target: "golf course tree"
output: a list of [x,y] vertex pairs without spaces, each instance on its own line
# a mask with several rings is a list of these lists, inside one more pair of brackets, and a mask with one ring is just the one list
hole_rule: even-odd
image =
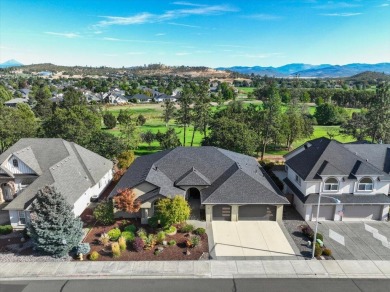
[[166,99],[164,102],[163,106],[162,104],[163,110],[162,118],[165,123],[166,127],[168,127],[168,124],[169,122],[174,116],[176,109],[173,102],[169,99]]
[[107,111],[103,113],[103,119],[104,125],[105,125],[107,129],[112,129],[116,127],[117,122],[116,118],[111,112]]
[[180,106],[180,107],[176,114],[176,119],[177,123],[181,125],[183,128],[183,146],[186,146],[186,137],[187,129],[189,125],[191,122],[192,111],[191,106],[193,97],[193,93],[190,87],[186,85],[183,90],[182,93],[181,97],[178,102]]
[[36,248],[55,257],[63,257],[68,255],[69,251],[75,247],[81,242],[83,235],[81,218],[75,217],[71,206],[66,200],[64,196],[51,186],[47,186],[40,190],[39,190],[37,195],[31,206],[31,211],[30,215],[31,219],[27,226],[29,234]]
[[165,133],[161,133],[160,131],[157,132],[155,136],[157,141],[159,142],[161,148],[164,149],[168,149],[177,147],[181,145],[180,140],[178,137],[177,132],[176,134],[175,130],[176,129],[169,127]]

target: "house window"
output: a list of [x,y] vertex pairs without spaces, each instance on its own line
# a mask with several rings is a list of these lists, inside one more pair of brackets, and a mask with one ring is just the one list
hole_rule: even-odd
[[19,223],[19,225],[25,225],[26,223],[26,215],[24,211],[18,211]]
[[337,191],[339,186],[339,183],[337,179],[335,178],[328,178],[325,182],[324,187],[324,191]]
[[13,161],[12,162],[14,167],[18,167],[18,160],[17,159],[13,159]]
[[301,184],[301,178],[297,175],[295,175],[295,180],[300,186]]
[[373,182],[371,178],[366,177],[361,179],[358,185],[358,190],[361,191],[372,191],[373,189]]

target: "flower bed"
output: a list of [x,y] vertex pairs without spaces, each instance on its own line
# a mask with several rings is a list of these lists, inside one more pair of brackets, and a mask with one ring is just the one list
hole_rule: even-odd
[[[114,224],[109,226],[96,226],[92,228],[84,240],[84,242],[90,243],[91,249],[90,253],[95,251],[100,254],[96,260],[101,261],[142,261],[179,260],[198,260],[204,253],[208,253],[208,245],[207,234],[199,235],[200,243],[195,247],[187,247],[189,241],[193,240],[194,234],[188,233],[178,233],[171,235],[166,234],[166,235],[163,241],[167,244],[165,246],[161,243],[155,245],[149,249],[141,249],[138,253],[133,247],[132,242],[127,242],[127,247],[125,250],[121,250],[120,256],[113,257],[110,245],[113,241],[106,246],[100,243],[99,239],[102,233],[107,233],[114,228],[118,227],[122,232],[126,226],[133,224],[138,230],[142,227],[148,235],[157,235],[161,230],[154,229],[147,225],[141,225],[137,220],[126,220],[126,224],[122,221],[118,221]],[[170,245],[174,240],[177,244]]]

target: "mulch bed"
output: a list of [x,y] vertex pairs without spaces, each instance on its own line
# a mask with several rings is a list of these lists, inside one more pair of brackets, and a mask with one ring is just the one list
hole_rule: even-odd
[[[187,248],[186,248],[185,243],[186,239],[191,235],[187,233],[180,233],[170,236],[166,236],[166,241],[175,240],[177,244],[172,246],[165,246],[163,251],[159,255],[154,255],[154,251],[161,245],[156,245],[152,250],[144,250],[140,252],[136,252],[129,243],[126,251],[122,251],[121,256],[117,258],[112,257],[109,246],[105,248],[97,241],[102,233],[107,233],[110,229],[121,226],[122,221],[117,221],[116,223],[110,226],[96,226],[92,228],[84,240],[84,242],[90,243],[91,251],[96,251],[100,254],[99,261],[158,261],[181,260],[199,260],[203,253],[208,253],[208,241],[206,233],[201,238],[201,244],[194,248],[189,249],[191,255],[186,255]],[[147,225],[141,225],[139,221],[133,220],[129,220],[125,225],[133,224],[139,227],[144,228],[147,232],[156,234],[156,230],[151,229],[151,227]]]

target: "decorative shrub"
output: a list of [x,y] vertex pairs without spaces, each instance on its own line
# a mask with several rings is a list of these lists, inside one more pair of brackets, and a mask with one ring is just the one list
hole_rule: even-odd
[[109,235],[106,233],[102,233],[99,239],[100,243],[104,245],[105,246],[109,243],[110,239]]
[[164,241],[166,236],[165,233],[166,232],[160,231],[156,236],[156,240],[158,244],[160,244]]
[[142,238],[144,240],[144,242],[147,237],[147,233],[145,229],[143,228],[139,228],[139,230],[137,232],[138,237]]
[[0,235],[4,235],[12,233],[13,229],[11,225],[0,225]]
[[153,248],[156,244],[156,236],[153,234],[149,234],[144,240],[145,244],[144,248],[145,250],[149,250]]
[[155,215],[154,217],[158,218],[161,222],[162,226],[168,226],[177,223],[185,222],[190,217],[191,209],[188,204],[184,197],[180,196],[175,196],[173,199],[167,198],[160,199],[156,204]]
[[138,252],[142,251],[145,245],[145,243],[143,239],[139,237],[136,237],[132,244],[133,248],[136,252]]
[[127,226],[124,228],[124,231],[128,231],[134,233],[136,232],[136,226],[132,224]]
[[99,259],[100,255],[97,251],[94,251],[89,255],[89,259],[93,261],[95,261]]
[[121,251],[122,251],[126,250],[127,246],[125,237],[121,236],[120,236],[118,240],[118,243]]
[[157,249],[154,251],[154,255],[156,255],[156,256],[160,254],[161,252],[162,254],[163,249]]
[[317,257],[321,256],[323,251],[320,245],[318,244],[320,243],[316,243],[315,246],[315,251],[314,256]]
[[77,246],[76,251],[77,254],[82,254],[84,255],[89,253],[90,251],[90,247],[89,243],[81,243]]
[[110,240],[115,241],[117,241],[120,236],[121,236],[121,232],[119,228],[114,228],[108,231],[108,235],[110,239]]
[[331,249],[327,248],[325,248],[324,250],[323,248],[322,255],[327,256],[331,256],[332,254],[332,253]]
[[164,230],[166,234],[166,235],[170,236],[171,235],[175,235],[177,231],[176,227],[174,226],[170,226],[170,227]]
[[304,226],[303,228],[302,226],[302,231],[306,236],[310,237],[310,235],[312,235],[314,233],[310,227],[308,226]]
[[194,230],[194,226],[190,224],[185,224],[181,226],[179,230],[181,233],[185,233],[192,232]]
[[169,247],[170,246],[176,245],[176,241],[174,240],[170,240],[168,243]]
[[113,256],[114,257],[119,257],[121,254],[121,250],[118,242],[114,242],[111,244],[111,248]]
[[[317,232],[316,239],[318,239],[322,241],[323,241],[323,235],[321,233]],[[314,240],[314,231],[312,234],[308,235],[311,240]]]
[[93,215],[97,221],[104,225],[109,225],[113,223],[115,221],[114,216],[113,208],[113,204],[111,200],[106,200],[101,202],[100,202],[94,210]]
[[196,247],[200,245],[201,241],[200,237],[197,235],[193,236],[192,235],[190,239],[191,245],[191,247]]
[[135,236],[133,232],[128,231],[124,231],[121,233],[121,237],[124,237],[127,242],[132,242],[135,238]]
[[195,229],[193,233],[197,235],[202,235],[206,233],[204,232],[206,232],[204,228],[198,228],[196,229]]

